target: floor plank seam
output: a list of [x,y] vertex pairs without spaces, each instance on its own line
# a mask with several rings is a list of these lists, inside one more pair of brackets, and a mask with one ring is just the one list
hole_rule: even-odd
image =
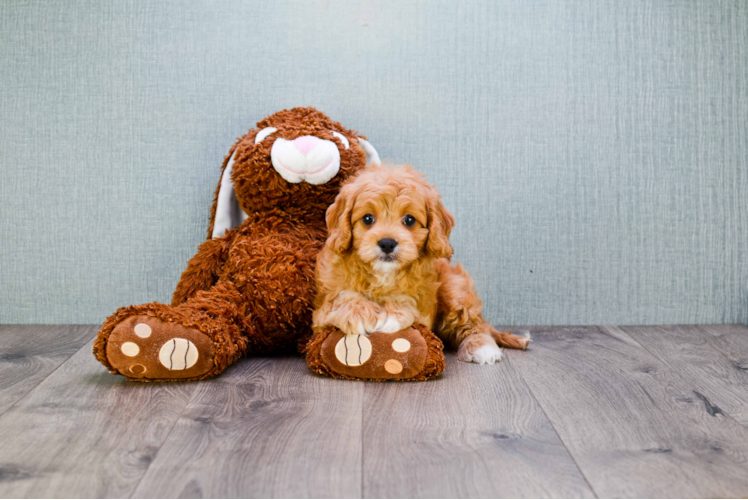
[[[722,357],[729,358],[729,353],[719,348],[712,343],[714,342],[707,342],[707,344],[711,349]],[[694,325],[697,330],[704,336],[713,340],[717,340],[706,330],[705,326],[710,326],[708,325]],[[738,326],[745,326],[747,325],[738,324]]]
[[364,481],[364,460],[365,446],[364,448],[365,440],[365,415],[364,415],[366,403],[365,399],[366,391],[366,382],[361,382],[362,386],[361,391],[362,391],[361,406],[361,461],[360,465],[361,469],[361,477],[360,484],[361,482],[360,493],[362,499],[366,498],[365,496]]
[[[704,409],[710,416],[714,417],[718,414],[734,422],[741,427],[748,429],[748,425],[743,424],[735,418],[729,413],[711,403],[715,398],[707,394],[703,394],[692,387],[692,391],[704,404]],[[649,350],[645,345],[637,341],[637,339],[624,331],[640,348],[651,355],[662,363],[687,387],[692,386],[686,378],[681,375],[679,370],[671,364],[663,357],[659,356],[657,352]],[[706,347],[722,357],[725,354],[707,343]],[[609,326],[600,327],[604,333],[608,334],[607,330]],[[708,335],[708,333],[698,328],[703,334]]]
[[504,357],[514,369],[518,373],[533,399],[537,403],[543,414],[551,426],[559,440],[563,445],[583,479],[588,486],[590,490],[596,498],[600,498],[599,494],[595,490],[577,461],[576,458],[569,448],[568,444],[567,444],[559,433],[554,423],[539,400],[536,396],[530,385],[525,378],[523,373],[515,364],[511,362],[511,357],[509,356]]
[[[132,490],[130,494],[129,498],[133,498],[139,487],[145,478],[150,468],[156,461],[160,452],[168,441],[178,422],[181,420],[190,404],[198,391],[194,387],[192,393],[181,411],[172,424],[157,451],[153,455],[153,456]],[[186,382],[189,383],[196,384],[193,382]]]
[[[82,350],[90,346],[91,338],[86,343],[77,350],[73,352],[47,375],[47,376],[32,387],[3,411],[0,415],[0,418],[10,411],[12,409],[21,401],[34,391],[54,374],[66,363]],[[82,325],[85,326],[91,326],[95,328],[95,325]],[[91,336],[93,339],[95,332]],[[78,324],[73,326],[79,326]]]

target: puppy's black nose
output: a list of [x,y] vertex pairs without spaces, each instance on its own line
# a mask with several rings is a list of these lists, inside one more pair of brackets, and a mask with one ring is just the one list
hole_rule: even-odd
[[386,238],[379,241],[378,245],[382,251],[386,254],[391,254],[398,244],[396,240],[390,238]]

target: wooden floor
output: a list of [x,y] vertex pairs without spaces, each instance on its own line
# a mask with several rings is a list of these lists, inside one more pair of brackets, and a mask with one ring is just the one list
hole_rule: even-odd
[[420,383],[368,383],[334,380],[315,376],[299,358],[245,358],[215,380],[187,383],[137,384],[109,374],[94,358],[90,349],[96,326],[0,326],[0,497],[718,497],[748,497],[748,328],[738,325],[662,327],[542,327],[514,329],[533,333],[534,342],[526,352],[506,351],[505,361],[491,367],[460,363],[450,354],[445,374],[436,381]]

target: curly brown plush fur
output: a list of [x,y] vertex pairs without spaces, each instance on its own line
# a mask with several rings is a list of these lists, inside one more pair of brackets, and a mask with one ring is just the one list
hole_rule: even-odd
[[[111,372],[142,381],[203,379],[220,373],[241,356],[251,353],[267,353],[293,349],[311,335],[312,302],[314,295],[314,268],[317,255],[326,238],[325,211],[334,200],[343,182],[366,164],[366,154],[359,145],[357,132],[345,128],[313,108],[295,108],[276,113],[262,120],[233,146],[223,163],[222,174],[235,153],[232,178],[240,207],[249,216],[244,222],[221,237],[209,239],[199,246],[197,254],[190,260],[175,291],[171,306],[155,303],[121,308],[105,321],[94,343],[94,354]],[[287,182],[274,169],[271,160],[272,139],[255,143],[256,133],[267,127],[276,127],[273,137],[290,140],[309,135],[336,143],[340,156],[340,170],[330,181],[321,185]],[[220,183],[211,211],[209,237],[213,233]],[[332,135],[333,131],[345,136],[351,145],[347,148]]]

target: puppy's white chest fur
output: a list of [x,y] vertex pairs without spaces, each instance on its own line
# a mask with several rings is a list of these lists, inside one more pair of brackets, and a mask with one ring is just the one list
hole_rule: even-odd
[[373,274],[375,280],[371,283],[373,287],[380,289],[391,289],[394,291],[397,280],[398,273],[397,270],[397,263],[377,261],[372,264]]

